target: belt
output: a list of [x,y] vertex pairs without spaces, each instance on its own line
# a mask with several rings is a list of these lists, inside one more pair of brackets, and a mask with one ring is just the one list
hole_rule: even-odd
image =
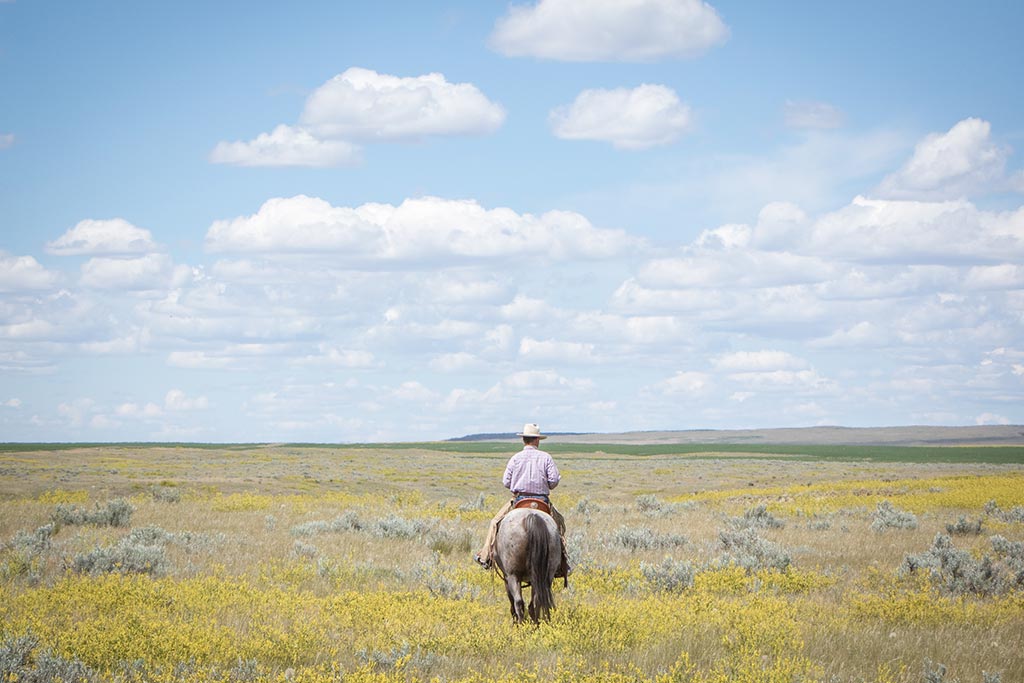
[[517,498],[528,498],[532,497],[537,498],[541,498],[545,499],[549,498],[549,494],[532,493],[524,492],[513,492]]

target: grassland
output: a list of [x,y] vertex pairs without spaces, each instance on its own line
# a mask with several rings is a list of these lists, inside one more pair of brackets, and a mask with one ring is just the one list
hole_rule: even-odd
[[504,498],[499,479],[512,443],[450,442],[444,444],[195,446],[186,444],[0,446],[0,676],[12,680],[159,681],[440,681],[480,683],[522,681],[821,683],[1007,683],[1024,680],[1024,454],[1015,446],[963,447],[551,444],[564,476],[553,500],[566,516],[575,571],[568,588],[556,587],[557,609],[551,622],[536,628],[512,626],[502,585],[470,560],[490,518]]

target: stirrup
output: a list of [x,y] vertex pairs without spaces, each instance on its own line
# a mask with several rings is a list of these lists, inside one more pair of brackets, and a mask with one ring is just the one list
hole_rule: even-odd
[[482,558],[478,553],[474,557],[474,561],[479,564],[482,568],[487,569],[491,569],[491,562]]

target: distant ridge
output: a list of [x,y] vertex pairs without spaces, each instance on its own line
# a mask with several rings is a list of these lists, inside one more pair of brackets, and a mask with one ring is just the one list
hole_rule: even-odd
[[[902,445],[906,446],[1003,445],[1024,445],[1024,425],[988,425],[984,426],[912,426],[857,428],[834,426],[732,430],[675,430],[608,433],[552,432],[548,435],[564,443],[594,443],[648,445],[667,444],[749,444],[794,445]],[[453,438],[448,441],[502,441],[517,439],[515,433],[482,433]]]
[[[473,434],[452,438],[446,439],[446,441],[453,442],[493,441],[498,441],[515,440],[519,438],[516,433],[511,432],[509,433],[487,433]],[[546,436],[561,437],[569,436],[573,437],[578,436],[586,436],[586,433],[576,432],[551,432],[545,434]]]

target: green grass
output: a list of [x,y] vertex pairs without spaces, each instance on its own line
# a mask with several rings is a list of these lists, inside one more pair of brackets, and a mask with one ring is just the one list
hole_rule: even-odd
[[[682,444],[637,445],[589,443],[549,443],[543,447],[554,455],[566,455],[599,452],[619,456],[640,457],[685,455],[710,458],[730,454],[769,458],[781,456],[803,460],[934,463],[1024,464],[1024,446],[882,446],[848,445]],[[446,441],[368,444],[286,444],[293,447],[351,450],[357,449],[422,450],[444,453],[495,455],[511,454],[519,445],[515,442],[483,442]],[[265,444],[215,444],[166,442],[161,443],[0,443],[0,452],[24,452],[51,451],[98,447],[131,449],[144,448],[176,448],[234,450],[260,448]]]

